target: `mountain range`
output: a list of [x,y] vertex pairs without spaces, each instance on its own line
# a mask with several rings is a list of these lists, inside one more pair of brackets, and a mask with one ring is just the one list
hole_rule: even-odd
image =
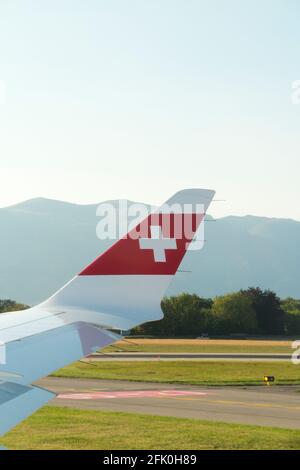
[[[114,242],[96,238],[96,226],[100,219],[96,215],[97,205],[80,205],[41,198],[37,198],[12,206],[0,209],[0,299],[10,298],[31,305],[38,303],[53,293]],[[257,286],[274,290],[282,297],[292,296],[300,299],[300,247],[300,222],[293,220],[250,216],[229,216],[215,220],[208,216],[205,226],[205,236],[206,242],[203,250],[188,253],[167,294],[171,295],[185,291],[207,297],[212,297],[252,286]],[[119,201],[107,201],[117,208]],[[129,207],[134,202],[126,201]]]

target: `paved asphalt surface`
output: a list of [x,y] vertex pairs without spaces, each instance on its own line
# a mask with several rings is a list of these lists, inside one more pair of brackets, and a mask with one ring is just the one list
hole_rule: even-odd
[[291,354],[257,353],[152,353],[124,352],[120,352],[116,353],[97,353],[91,355],[87,358],[91,360],[108,361],[148,360],[191,360],[207,360],[209,359],[214,360],[218,359],[227,360],[243,360],[268,361],[291,361]]
[[211,388],[197,386],[102,380],[93,380],[49,377],[39,381],[38,385],[58,393],[58,397],[52,401],[50,405],[85,409],[118,411],[185,418],[192,418],[237,423],[272,426],[285,428],[300,429],[300,387],[289,386],[233,387],[219,387]]

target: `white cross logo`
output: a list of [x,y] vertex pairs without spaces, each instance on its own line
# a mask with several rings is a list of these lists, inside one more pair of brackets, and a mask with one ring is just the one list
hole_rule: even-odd
[[166,255],[165,250],[170,249],[177,249],[177,243],[176,239],[164,238],[162,235],[161,226],[150,226],[150,230],[151,236],[150,238],[140,238],[139,243],[140,249],[149,249],[153,250],[154,258],[155,262],[166,262]]

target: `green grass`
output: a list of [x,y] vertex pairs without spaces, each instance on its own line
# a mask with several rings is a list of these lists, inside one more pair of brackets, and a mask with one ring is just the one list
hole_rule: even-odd
[[271,375],[275,376],[277,384],[300,384],[300,368],[290,363],[286,362],[282,363],[278,362],[250,362],[238,361],[234,362],[226,361],[141,361],[119,361],[115,362],[98,362],[86,363],[78,362],[58,371],[53,375],[59,377],[72,377],[102,379],[113,380],[124,380],[169,383],[177,383],[207,385],[258,385],[263,383],[262,379],[264,375]]
[[196,420],[164,417],[136,414],[81,410],[66,408],[45,407],[7,434],[2,440],[1,444],[11,449],[84,449],[119,450],[126,449],[137,450],[144,449],[148,450],[231,449],[300,449],[300,431],[284,429],[243,425],[219,423]]
[[167,353],[272,353],[274,354],[279,353],[292,354],[291,341],[287,340],[278,341],[266,340],[190,340],[170,340],[132,339],[128,338],[128,341],[121,341],[102,350],[102,352],[108,353],[123,352]]

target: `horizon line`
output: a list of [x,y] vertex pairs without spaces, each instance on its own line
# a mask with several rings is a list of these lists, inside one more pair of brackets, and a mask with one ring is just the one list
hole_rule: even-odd
[[[144,205],[152,207],[159,207],[148,203],[146,203],[125,198],[108,199],[98,202],[87,203],[83,203],[46,197],[42,196],[38,196],[28,199],[22,200],[16,203],[6,206],[0,206],[0,210],[11,209],[15,208],[22,205],[22,204],[29,203],[33,201],[49,201],[57,203],[66,204],[76,206],[84,207],[97,206],[103,203],[111,202],[126,201],[130,203],[144,204]],[[231,217],[242,218],[251,217],[260,219],[277,220],[293,221],[294,222],[300,223],[300,220],[294,218],[288,217],[283,217],[265,216],[246,213],[247,214],[239,215],[231,214],[219,217],[215,217],[208,214],[215,220],[219,220]]]

